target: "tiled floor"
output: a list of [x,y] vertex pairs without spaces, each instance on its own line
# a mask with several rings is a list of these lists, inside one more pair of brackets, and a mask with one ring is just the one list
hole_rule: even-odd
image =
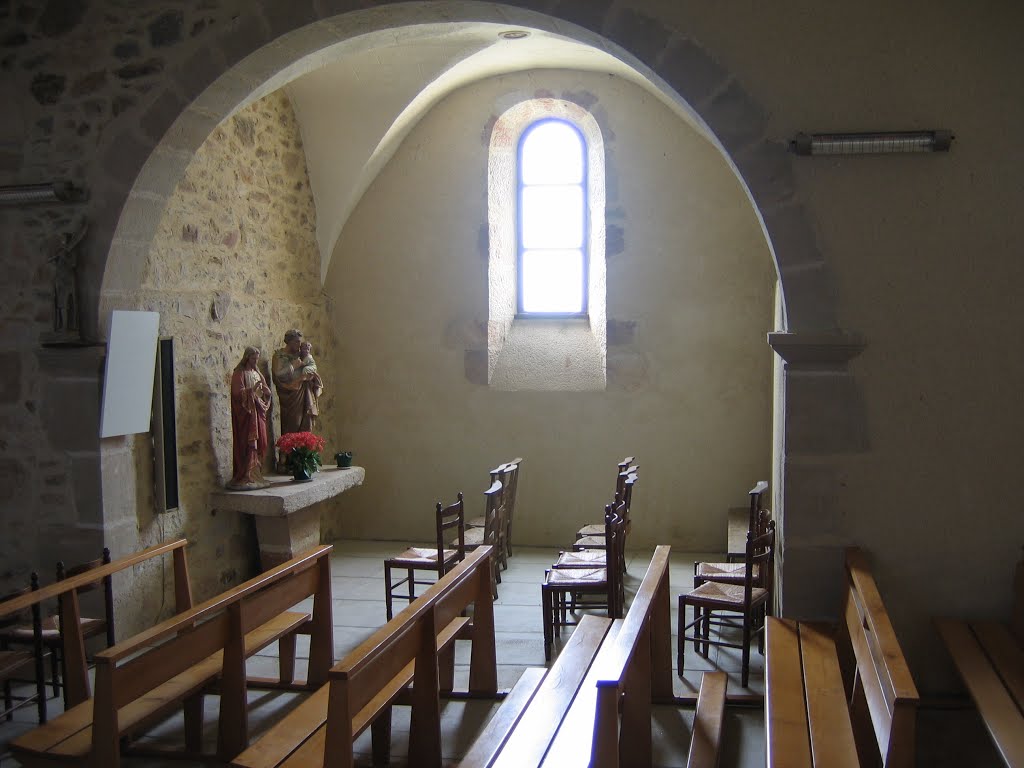
[[[495,609],[499,687],[511,688],[526,666],[544,666],[539,585],[544,572],[558,553],[554,548],[517,548],[503,574]],[[404,548],[404,542],[343,541],[336,543],[332,561],[332,578],[335,657],[340,659],[385,622],[383,591],[383,558]],[[759,768],[764,765],[763,713],[760,707],[730,707],[726,720],[721,768]],[[445,757],[453,766],[496,707],[495,702],[444,702],[442,722]],[[655,765],[660,766],[684,766],[688,748],[693,709],[658,706],[655,716]],[[739,692],[739,651],[713,648],[707,660],[686,648],[684,677],[675,679],[676,695],[694,695],[703,670],[720,668],[730,674],[730,692]],[[300,700],[296,694],[252,692],[250,726],[256,735]],[[674,594],[684,590],[692,583],[692,564],[695,559],[709,559],[710,555],[672,553],[670,578]],[[402,766],[407,749],[408,709],[397,707],[393,723],[393,765]],[[0,723],[0,745],[35,725],[35,708],[29,706],[16,713],[14,723]],[[628,552],[627,601],[639,584],[653,550]],[[181,721],[175,716],[144,737],[154,745],[180,743]],[[275,645],[248,663],[251,674],[276,674],[276,649]],[[459,642],[456,657],[456,687],[465,688],[468,675],[468,643]],[[763,659],[755,650],[752,654],[750,693],[763,693]],[[215,739],[216,696],[207,697],[207,737],[211,750]],[[187,765],[181,761],[134,758],[125,760],[126,766]],[[369,733],[356,742],[364,765],[369,765]],[[303,676],[307,648],[300,637],[298,675]],[[4,751],[0,755],[3,768],[18,764]],[[50,699],[50,709],[60,708],[56,699]],[[571,628],[564,631],[562,640],[567,639]],[[673,603],[673,629],[677,611]]]

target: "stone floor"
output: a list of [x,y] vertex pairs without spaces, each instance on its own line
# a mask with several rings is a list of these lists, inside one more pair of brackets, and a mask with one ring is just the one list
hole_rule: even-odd
[[[552,548],[517,548],[503,576],[495,609],[499,687],[511,687],[526,666],[544,666],[539,587],[544,571],[558,552]],[[391,542],[344,541],[336,543],[332,559],[332,576],[335,658],[340,659],[385,622],[383,591],[383,558],[401,550],[406,544]],[[729,707],[725,725],[721,768],[760,768],[765,765],[763,712],[760,707]],[[446,763],[454,766],[497,705],[489,702],[450,702],[443,703],[442,723]],[[657,708],[655,716],[655,766],[685,766],[693,709],[666,706]],[[963,714],[938,712],[922,717],[923,732],[934,732],[936,738],[929,737],[918,753],[929,757],[919,765],[988,765],[988,762],[948,762],[949,747],[941,740],[956,741],[948,734],[973,735],[974,742],[984,744],[984,733],[979,738],[977,722],[968,734],[961,730]],[[695,694],[704,670],[719,668],[730,674],[729,692],[740,692],[738,651],[712,648],[708,659],[686,650],[683,676],[674,678],[676,695]],[[276,692],[251,692],[250,727],[255,736],[297,703],[299,695]],[[35,725],[35,707],[19,709],[13,722],[0,722],[0,767],[11,768],[19,764],[6,752],[6,742]],[[706,553],[672,553],[670,579],[675,594],[691,585],[693,560],[712,557]],[[408,708],[397,707],[393,727],[393,765],[404,766],[408,733]],[[172,717],[141,739],[154,746],[181,744],[181,717]],[[628,552],[627,599],[643,577],[652,550]],[[251,674],[276,675],[276,646],[249,661]],[[763,659],[755,650],[752,654],[751,674],[747,693],[763,693]],[[468,643],[458,642],[456,686],[465,689],[468,673]],[[206,741],[212,751],[216,733],[216,696],[207,696]],[[124,760],[126,766],[188,766],[188,762],[135,757]],[[370,765],[368,732],[356,742],[362,765]],[[307,648],[300,637],[298,675],[303,676]],[[59,711],[59,700],[49,699],[50,712]],[[677,611],[673,604],[673,629]],[[569,636],[570,628],[564,631],[563,640]]]

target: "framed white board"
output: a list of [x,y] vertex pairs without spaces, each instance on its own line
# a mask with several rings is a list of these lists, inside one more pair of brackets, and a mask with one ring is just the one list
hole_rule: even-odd
[[152,312],[116,310],[112,313],[106,358],[100,425],[100,438],[148,432],[151,424],[153,389],[160,313]]

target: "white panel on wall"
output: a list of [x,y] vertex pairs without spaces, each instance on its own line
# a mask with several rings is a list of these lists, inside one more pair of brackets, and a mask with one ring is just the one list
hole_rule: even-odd
[[155,364],[158,337],[159,313],[154,312],[114,310],[112,314],[106,358],[100,430],[100,438],[146,432],[150,430]]

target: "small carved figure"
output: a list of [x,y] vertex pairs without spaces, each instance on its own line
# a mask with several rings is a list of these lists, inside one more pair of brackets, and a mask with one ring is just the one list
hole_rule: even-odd
[[319,414],[318,399],[323,390],[323,382],[317,371],[316,364],[310,352],[311,345],[304,343],[301,331],[291,328],[284,335],[285,346],[275,352],[272,364],[272,374],[281,406],[281,434],[305,431],[314,431]]
[[77,336],[79,332],[79,308],[76,273],[79,254],[78,249],[88,229],[88,223],[83,221],[77,232],[66,232],[61,235],[52,256],[48,259],[55,264],[54,289],[53,299],[54,303],[53,329],[57,335]]
[[248,490],[267,487],[269,483],[263,478],[262,463],[268,447],[267,415],[271,402],[271,392],[266,380],[258,367],[261,351],[254,347],[247,347],[231,378],[231,403],[233,450],[233,468],[232,477],[226,488],[232,490]]

